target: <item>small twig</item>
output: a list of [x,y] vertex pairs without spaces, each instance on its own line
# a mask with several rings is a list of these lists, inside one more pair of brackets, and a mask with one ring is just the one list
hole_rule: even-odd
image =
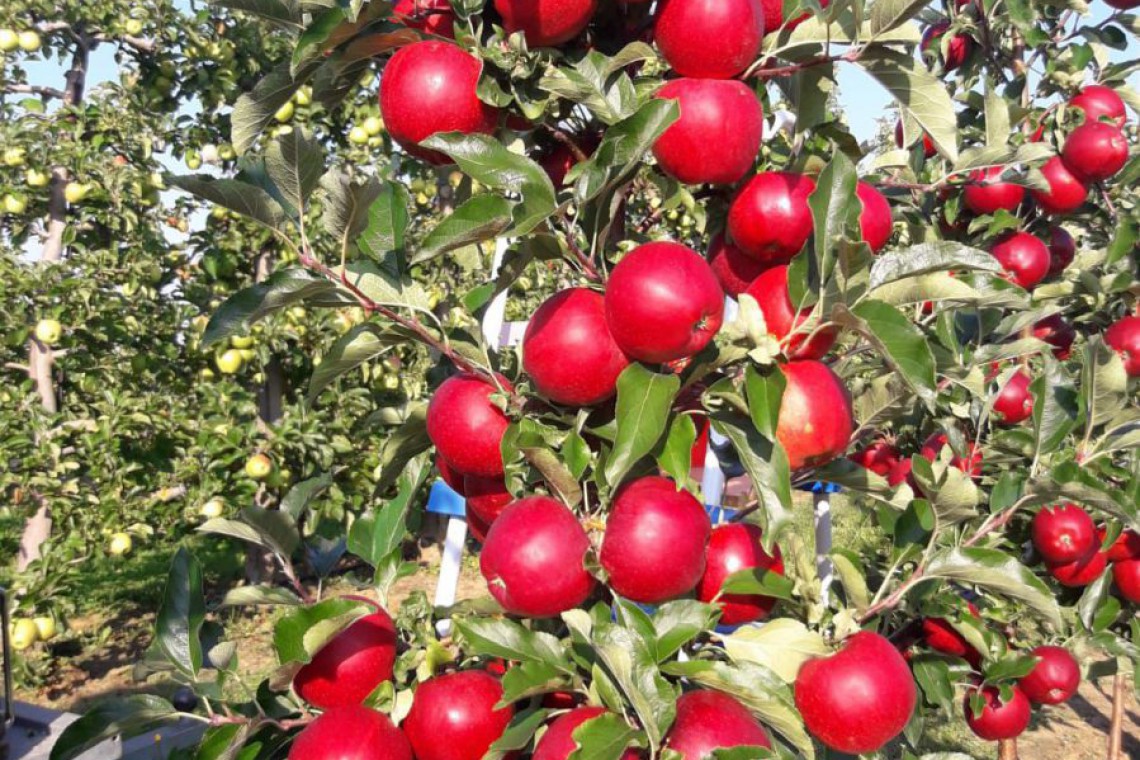
[[1114,222],[1118,220],[1118,212],[1107,191],[1102,183],[1098,183],[1097,187],[1109,213]]
[[574,240],[571,232],[567,232],[565,237],[568,247],[582,267],[587,278],[595,282],[601,282],[602,278],[590,258],[579,248]]
[[556,127],[544,122],[542,126],[553,136],[555,140],[564,145],[568,148],[578,162],[584,162],[589,160],[589,156],[577,145],[568,133]]
[[45,99],[64,99],[65,93],[60,89],[45,86],[25,84],[6,83],[2,86],[5,92],[16,94],[33,94]]

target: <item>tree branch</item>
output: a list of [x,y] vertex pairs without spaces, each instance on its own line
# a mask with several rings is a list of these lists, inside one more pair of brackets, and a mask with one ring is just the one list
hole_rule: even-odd
[[45,86],[25,84],[6,83],[2,86],[5,92],[17,94],[31,94],[39,96],[45,99],[56,99],[63,100],[66,94],[60,89]]

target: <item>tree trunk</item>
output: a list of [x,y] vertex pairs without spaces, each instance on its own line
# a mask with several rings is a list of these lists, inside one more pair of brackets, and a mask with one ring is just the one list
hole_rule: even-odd
[[[1112,701],[1107,754],[1107,760],[1123,760],[1123,728],[1124,704],[1126,685],[1126,674],[1121,670],[1119,670],[1113,678]],[[1133,667],[1140,667],[1134,663]]]
[[1016,738],[1012,739],[1000,740],[999,745],[998,756],[999,760],[1018,760],[1018,756]]

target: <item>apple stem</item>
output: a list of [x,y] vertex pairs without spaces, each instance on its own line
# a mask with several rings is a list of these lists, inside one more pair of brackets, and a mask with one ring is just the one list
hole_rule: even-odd
[[1118,670],[1113,679],[1113,691],[1107,755],[1107,760],[1122,760],[1124,703],[1125,689],[1125,674]]
[[1016,738],[1000,740],[999,744],[998,755],[999,760],[1018,760],[1017,742]]

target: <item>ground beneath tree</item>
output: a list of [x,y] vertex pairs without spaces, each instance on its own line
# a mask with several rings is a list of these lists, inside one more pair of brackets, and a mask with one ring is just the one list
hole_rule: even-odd
[[[149,646],[154,619],[152,611],[126,611],[113,618],[90,616],[70,620],[71,629],[90,643],[81,651],[69,654],[65,650],[46,663],[40,675],[42,682],[37,688],[16,690],[16,699],[55,709],[81,712],[102,698],[143,692],[170,695],[172,684],[155,677],[142,681],[135,679],[135,666]],[[1029,731],[1018,741],[1021,760],[1104,760],[1111,707],[1111,678],[1083,684],[1079,692],[1068,704],[1039,711]],[[230,639],[237,642],[240,667],[254,685],[277,664],[270,641],[277,613],[270,609],[234,612],[225,622]],[[996,757],[995,745],[977,742],[967,736],[960,723],[932,730],[930,751],[958,751],[979,759]],[[433,547],[426,550],[420,561],[422,572],[401,581],[393,591],[392,608],[417,590],[433,596],[438,574],[438,553]],[[1124,758],[1140,758],[1140,709],[1130,689],[1126,701]],[[467,562],[461,575],[458,598],[467,599],[485,595],[485,587],[473,563]],[[324,590],[325,596],[354,591],[347,582],[337,581]]]

